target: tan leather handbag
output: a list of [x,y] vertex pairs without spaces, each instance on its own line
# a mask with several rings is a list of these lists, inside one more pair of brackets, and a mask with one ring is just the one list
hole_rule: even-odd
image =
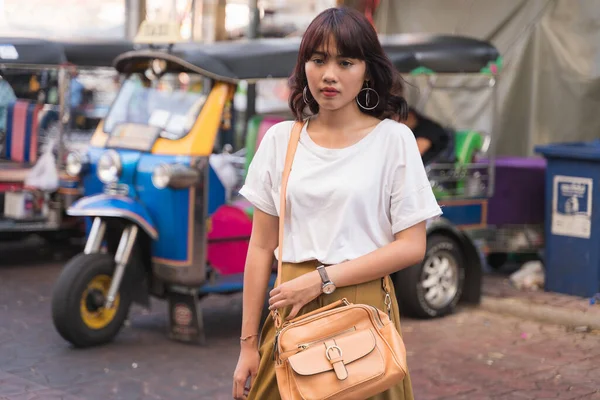
[[[353,304],[343,299],[284,323],[278,310],[271,311],[276,329],[275,345],[275,366],[277,383],[282,400],[363,400],[389,389],[406,376],[406,350],[402,339],[390,318],[391,304],[388,281],[384,279],[386,313],[372,306],[363,304]],[[278,281],[281,275],[287,183],[303,124],[297,121],[293,127],[287,151],[281,187],[279,229],[278,270]]]

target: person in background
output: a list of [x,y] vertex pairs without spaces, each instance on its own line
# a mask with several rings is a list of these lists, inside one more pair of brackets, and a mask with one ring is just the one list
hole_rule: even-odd
[[[432,119],[420,113],[414,108],[409,106],[405,119],[398,114],[394,114],[388,111],[384,115],[385,118],[389,118],[406,125],[413,133],[416,139],[418,149],[424,164],[427,165],[440,156],[443,158],[442,162],[451,161],[444,158],[448,158],[441,153],[447,153],[447,149],[451,146],[451,141],[452,137],[450,132],[440,124]],[[402,85],[395,83],[391,91],[394,95],[404,98],[404,89]]]
[[429,164],[433,159],[447,148],[449,144],[450,138],[449,132],[438,123],[418,112],[410,106],[407,118],[401,122],[408,126],[413,132],[416,138],[418,148],[423,160],[424,164]]
[[6,128],[7,113],[7,107],[17,99],[13,89],[9,83],[0,75],[0,154],[4,154],[4,146],[7,127]]

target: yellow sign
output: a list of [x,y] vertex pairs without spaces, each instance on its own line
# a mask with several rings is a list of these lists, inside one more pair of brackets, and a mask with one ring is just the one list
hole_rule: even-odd
[[146,20],[142,22],[142,23],[134,40],[135,43],[154,44],[170,44],[183,41],[180,30],[181,28],[179,24],[174,22],[150,22]]

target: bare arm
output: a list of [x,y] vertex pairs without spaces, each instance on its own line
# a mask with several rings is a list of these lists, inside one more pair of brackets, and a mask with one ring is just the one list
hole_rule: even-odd
[[[251,237],[245,266],[243,298],[243,311],[241,337],[245,337],[258,334],[258,330],[273,260],[273,255],[278,243],[278,218],[255,208],[254,210]],[[258,344],[256,335],[252,339],[242,342],[254,347]]]
[[417,146],[421,155],[422,155],[428,151],[432,146],[432,142],[430,139],[422,137],[418,137],[417,139],[416,137]]
[[[393,242],[361,257],[339,264],[326,267],[330,279],[338,287],[354,285],[377,279],[418,263],[422,261],[424,257],[426,249],[426,222],[421,222],[396,234]],[[320,279],[317,272],[317,279]]]
[[[426,249],[426,222],[424,221],[397,233],[393,242],[368,254],[343,263],[326,267],[330,279],[338,287],[355,285],[377,279],[418,263],[423,260]],[[303,305],[320,295],[322,282],[319,274],[316,270],[284,283],[271,291],[269,301],[270,309],[283,307],[287,305],[294,305],[287,319],[295,317]]]

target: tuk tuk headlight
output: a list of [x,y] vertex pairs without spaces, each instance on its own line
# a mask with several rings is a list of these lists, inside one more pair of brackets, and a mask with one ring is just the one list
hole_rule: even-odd
[[170,169],[167,164],[160,164],[154,169],[151,180],[154,185],[157,189],[163,189],[167,187],[170,181],[171,177]]
[[107,184],[117,182],[121,174],[122,170],[122,166],[121,161],[119,155],[116,151],[112,150],[108,150],[101,155],[98,161],[97,168],[97,176],[101,182]]
[[162,189],[169,187],[176,189],[180,189],[190,187],[197,183],[200,178],[200,173],[198,170],[182,164],[159,164],[154,170],[152,176],[152,182],[157,189]]
[[66,156],[65,166],[65,170],[68,175],[72,177],[77,177],[81,174],[84,169],[88,164],[88,160],[86,156],[78,152],[71,152]]

